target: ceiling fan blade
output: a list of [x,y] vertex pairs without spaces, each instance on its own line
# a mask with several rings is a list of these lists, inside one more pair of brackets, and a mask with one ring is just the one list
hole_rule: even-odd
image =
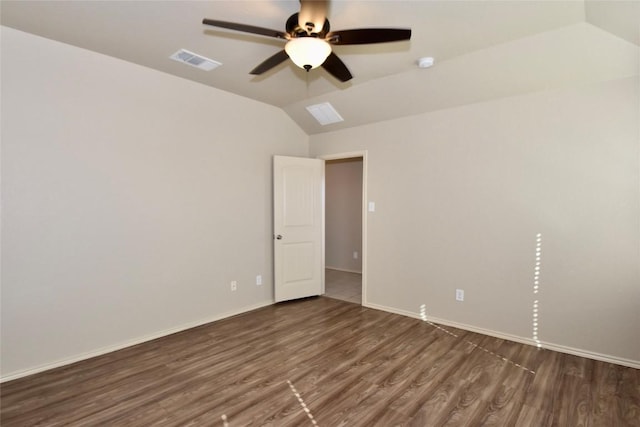
[[287,34],[281,31],[260,27],[243,24],[224,21],[208,19],[206,17],[202,22],[203,24],[212,26],[234,30],[249,33],[284,39],[288,38]]
[[328,9],[328,0],[300,0],[301,6],[298,16],[298,23],[300,28],[309,30],[308,33],[320,33],[324,27]]
[[352,75],[346,66],[343,62],[335,53],[331,52],[331,53],[322,65],[323,68],[332,75],[342,82],[345,82],[352,79]]
[[283,50],[278,52],[264,61],[253,69],[249,74],[255,75],[259,75],[267,71],[283,62],[289,58],[289,57],[285,50]]
[[337,31],[333,31],[327,34],[326,40],[330,43],[336,45],[345,45],[366,44],[381,43],[408,40],[411,38],[411,29],[393,28],[365,28],[363,29],[356,29]]

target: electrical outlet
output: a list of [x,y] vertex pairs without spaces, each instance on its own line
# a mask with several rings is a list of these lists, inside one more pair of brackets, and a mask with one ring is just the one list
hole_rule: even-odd
[[231,281],[231,291],[236,291],[237,289],[237,281]]
[[456,300],[459,301],[464,301],[464,290],[460,289],[456,289]]
[[353,254],[353,259],[358,259],[359,256],[358,251],[354,251]]
[[256,278],[256,285],[258,286],[262,285],[262,277],[261,275],[257,275]]

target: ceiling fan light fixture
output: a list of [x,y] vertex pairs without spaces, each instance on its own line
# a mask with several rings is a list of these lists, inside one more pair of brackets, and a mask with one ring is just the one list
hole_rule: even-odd
[[313,37],[298,37],[287,42],[285,46],[285,51],[294,63],[299,67],[308,70],[316,68],[322,65],[331,52],[331,46],[325,41],[321,39]]

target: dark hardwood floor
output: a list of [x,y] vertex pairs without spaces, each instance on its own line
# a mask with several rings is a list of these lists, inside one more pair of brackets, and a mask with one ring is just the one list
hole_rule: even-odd
[[601,426],[640,426],[640,370],[633,369],[563,354],[451,328],[439,329],[423,321],[362,307],[351,303],[323,297],[274,305],[78,363],[2,384],[0,388],[1,426],[81,426],[104,425],[131,426],[227,426],[264,425],[281,426]]

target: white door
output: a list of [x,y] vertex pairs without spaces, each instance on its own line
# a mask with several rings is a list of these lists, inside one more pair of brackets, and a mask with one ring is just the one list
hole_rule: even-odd
[[323,244],[324,196],[324,161],[319,159],[274,156],[274,277],[276,302],[324,294],[324,249]]

